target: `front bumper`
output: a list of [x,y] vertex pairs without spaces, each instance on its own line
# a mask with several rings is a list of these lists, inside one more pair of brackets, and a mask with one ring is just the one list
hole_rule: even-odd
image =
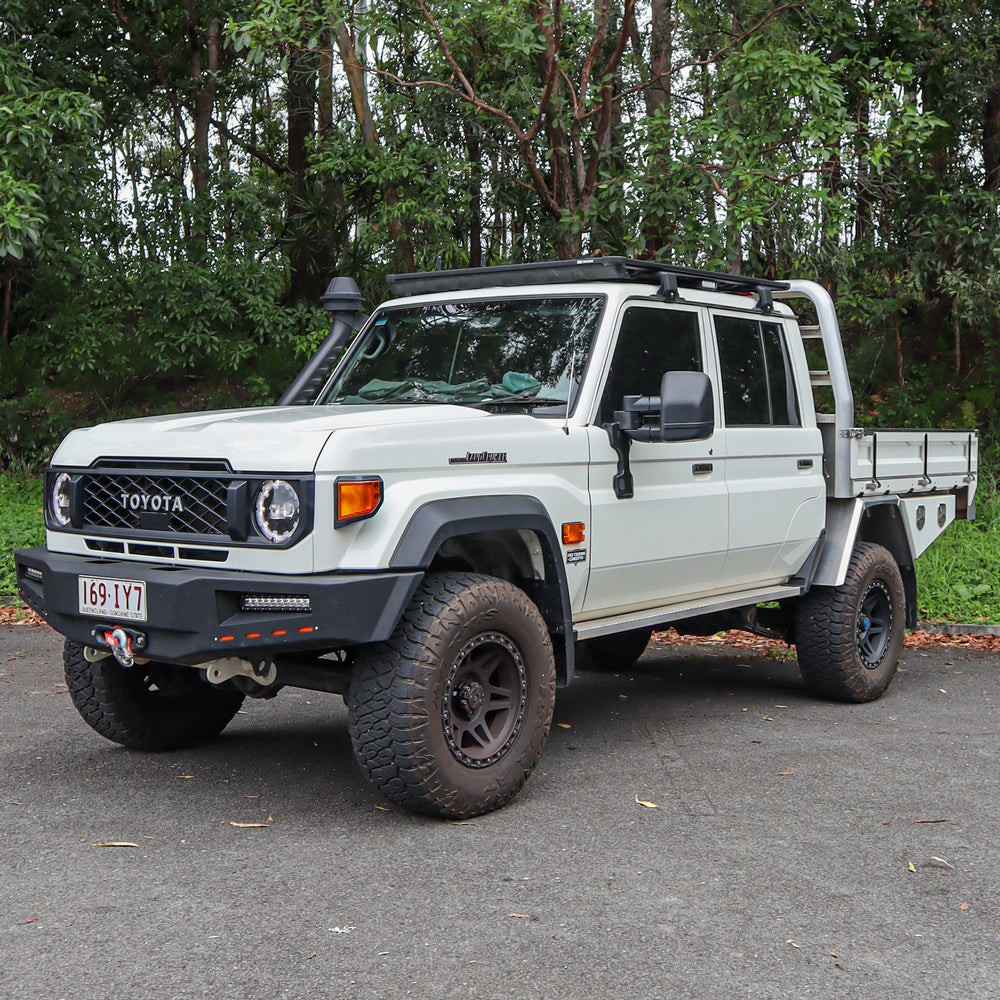
[[[302,650],[332,649],[388,639],[424,575],[420,572],[354,573],[289,576],[191,568],[54,553],[42,547],[15,552],[19,596],[51,626],[70,640],[92,646],[104,646],[104,632],[122,625],[147,637],[142,655],[158,661],[192,665],[223,657],[252,657],[253,651],[266,651],[270,657]],[[148,621],[139,623],[79,614],[79,575],[129,581],[145,581]],[[243,612],[243,595],[293,595],[309,597],[309,612]]]

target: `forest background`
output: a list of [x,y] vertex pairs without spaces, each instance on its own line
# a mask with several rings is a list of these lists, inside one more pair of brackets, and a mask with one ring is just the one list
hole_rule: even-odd
[[318,299],[333,274],[354,276],[370,306],[382,298],[390,272],[603,254],[623,254],[760,276],[814,278],[836,297],[861,425],[980,427],[986,498],[993,479],[1000,369],[1000,3],[990,0],[488,0],[209,0],[5,1],[0,12],[0,469],[23,476],[39,468],[71,426],[137,413],[269,402],[278,397],[328,327]]

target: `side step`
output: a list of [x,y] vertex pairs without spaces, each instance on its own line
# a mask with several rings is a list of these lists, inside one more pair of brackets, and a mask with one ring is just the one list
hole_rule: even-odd
[[710,613],[802,596],[803,587],[787,585],[771,589],[726,595],[719,598],[703,600],[681,605],[670,605],[588,622],[582,622],[575,626],[575,639],[579,641],[639,628],[660,626],[676,621]]

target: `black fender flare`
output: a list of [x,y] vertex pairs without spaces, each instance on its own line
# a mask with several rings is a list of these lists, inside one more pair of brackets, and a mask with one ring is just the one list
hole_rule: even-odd
[[536,497],[516,495],[505,495],[447,498],[429,501],[416,510],[403,532],[389,561],[389,569],[400,571],[428,568],[441,545],[450,538],[490,531],[529,530],[538,537],[542,550],[547,584],[536,597],[539,609],[549,628],[556,657],[557,670],[561,681],[568,684],[574,675],[574,635],[571,604],[560,543],[547,509]]

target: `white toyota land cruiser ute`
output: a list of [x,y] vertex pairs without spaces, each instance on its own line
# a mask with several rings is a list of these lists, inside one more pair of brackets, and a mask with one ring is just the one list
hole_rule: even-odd
[[[393,298],[364,318],[354,282],[335,278],[323,301],[334,317],[332,334],[276,407],[129,420],[74,431],[60,444],[46,476],[47,547],[16,554],[19,594],[65,637],[65,678],[78,712],[97,733],[128,747],[154,751],[193,745],[218,735],[246,697],[269,698],[286,685],[343,694],[355,756],[369,779],[391,802],[444,817],[466,817],[500,807],[520,790],[540,756],[551,722],[557,685],[571,683],[576,662],[624,670],[637,660],[657,626],[704,634],[734,626],[794,642],[805,683],[818,694],[854,702],[878,698],[895,674],[904,634],[916,621],[915,560],[954,518],[973,518],[979,438],[969,431],[876,431],[853,427],[853,401],[833,302],[815,282],[757,280],[617,257],[392,276]],[[817,416],[813,386],[830,395],[829,414]],[[810,314],[801,324],[788,301]]]

